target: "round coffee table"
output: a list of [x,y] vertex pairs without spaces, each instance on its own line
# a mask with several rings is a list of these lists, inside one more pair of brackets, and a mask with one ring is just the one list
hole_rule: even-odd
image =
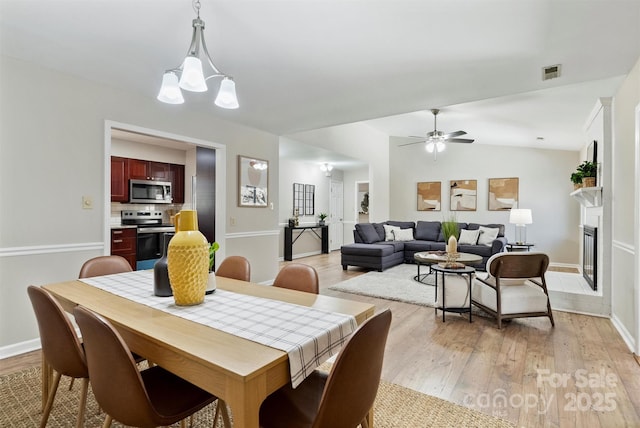
[[[414,253],[414,259],[417,265],[417,274],[413,279],[424,284],[433,285],[426,282],[426,278],[433,273],[431,269],[431,265],[439,263],[443,263],[447,262],[447,253],[443,251],[427,251],[423,252]],[[469,253],[459,252],[454,260],[457,262],[466,265],[475,265],[482,262],[482,257],[478,255]],[[421,274],[420,269],[422,265],[428,265],[430,268],[428,273]]]

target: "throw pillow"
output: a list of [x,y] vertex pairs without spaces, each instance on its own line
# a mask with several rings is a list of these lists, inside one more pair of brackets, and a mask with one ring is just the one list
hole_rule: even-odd
[[368,223],[362,223],[354,225],[364,243],[369,244],[375,243],[380,241],[379,235],[372,224]]
[[460,236],[458,240],[458,244],[463,245],[476,245],[478,241],[478,238],[480,234],[480,230],[474,230],[460,229]]
[[494,240],[497,238],[499,230],[498,228],[488,228],[480,225],[479,230],[480,234],[478,238],[477,244],[482,245],[491,246]]
[[392,241],[395,239],[394,234],[393,232],[396,230],[400,231],[400,227],[387,225],[386,224],[382,226],[384,226],[385,234],[385,241]]
[[414,240],[413,233],[413,229],[409,228],[405,229],[392,230],[392,232],[396,241],[410,241]]

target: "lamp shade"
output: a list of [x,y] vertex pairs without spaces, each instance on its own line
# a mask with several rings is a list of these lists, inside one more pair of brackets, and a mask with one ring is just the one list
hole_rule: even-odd
[[184,99],[180,90],[178,82],[178,78],[174,71],[168,71],[163,75],[162,84],[160,91],[157,97],[159,101],[170,104],[180,104],[184,103]]
[[218,106],[223,108],[230,109],[235,109],[239,108],[239,104],[237,98],[235,88],[235,82],[230,78],[226,77],[222,80],[219,91],[214,103]]
[[530,209],[510,209],[510,215],[509,222],[512,224],[523,225],[528,224],[532,224],[532,213]]
[[182,74],[179,83],[180,88],[194,92],[204,92],[208,90],[204,77],[201,60],[194,56],[188,56],[184,59]]

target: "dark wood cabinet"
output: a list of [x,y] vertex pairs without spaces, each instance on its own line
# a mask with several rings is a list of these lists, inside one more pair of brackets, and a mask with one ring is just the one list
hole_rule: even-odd
[[172,183],[173,203],[181,204],[184,203],[185,193],[185,166],[180,164],[175,164],[135,159],[111,156],[111,202],[129,202],[129,179],[167,181]]
[[129,159],[120,157],[111,157],[111,202],[128,202],[129,198],[129,187],[128,183],[129,175]]
[[133,270],[136,270],[136,252],[137,228],[115,228],[111,230],[111,254],[121,256],[127,259]]
[[169,174],[169,180],[172,184],[172,191],[173,203],[177,203],[180,204],[184,203],[185,197],[185,166],[177,164],[169,164],[170,169]]

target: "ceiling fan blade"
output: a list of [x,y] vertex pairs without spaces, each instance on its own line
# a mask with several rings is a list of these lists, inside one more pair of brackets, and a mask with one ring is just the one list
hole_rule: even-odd
[[423,136],[408,136],[408,138],[414,138],[423,139],[423,141],[425,137]]
[[454,138],[460,136],[467,134],[465,131],[456,131],[454,132],[453,132],[443,135],[443,138],[448,139]]
[[457,138],[453,138],[451,139],[447,139],[446,142],[459,143],[473,143],[474,141],[474,139],[465,139]]
[[[398,147],[412,145],[416,144],[425,143],[425,141],[423,140],[421,141],[420,141],[408,143],[398,145]],[[424,137],[420,137],[418,138],[422,138]]]

